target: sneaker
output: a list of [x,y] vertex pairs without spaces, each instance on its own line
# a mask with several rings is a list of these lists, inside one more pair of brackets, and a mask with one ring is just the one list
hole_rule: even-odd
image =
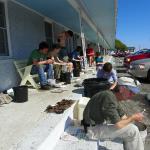
[[44,90],[50,90],[50,86],[48,85],[41,85],[41,89]]

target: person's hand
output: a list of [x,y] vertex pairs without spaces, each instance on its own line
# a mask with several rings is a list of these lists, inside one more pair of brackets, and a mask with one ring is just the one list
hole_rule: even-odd
[[67,63],[63,62],[62,61],[61,65],[67,65]]
[[82,60],[84,59],[80,58],[80,62],[84,61]]
[[110,90],[113,91],[115,89],[112,87],[110,87]]
[[124,115],[120,118],[123,120],[128,118],[127,115]]
[[133,114],[132,117],[134,121],[138,121],[138,122],[142,121],[144,117],[142,113],[135,113],[137,114]]
[[47,62],[47,64],[53,64],[54,62],[54,60],[50,59],[48,59]]

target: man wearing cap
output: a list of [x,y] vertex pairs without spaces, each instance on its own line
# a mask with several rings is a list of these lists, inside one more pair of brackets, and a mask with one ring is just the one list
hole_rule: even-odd
[[[90,139],[97,140],[112,140],[118,138],[122,139],[123,141],[124,150],[144,150],[144,145],[138,129],[133,123],[134,121],[138,121],[138,122],[143,120],[143,116],[142,113],[137,113],[130,116],[126,116],[126,115],[120,106],[118,102],[119,99],[123,100],[124,97],[122,97],[123,93],[122,94],[123,90],[119,91],[115,91],[115,93],[109,90],[105,90],[98,93],[91,98],[86,107],[83,114],[83,119],[82,123],[84,126],[85,131]],[[128,96],[132,96],[130,95],[128,94]],[[132,91],[128,91],[131,92],[132,94]]]

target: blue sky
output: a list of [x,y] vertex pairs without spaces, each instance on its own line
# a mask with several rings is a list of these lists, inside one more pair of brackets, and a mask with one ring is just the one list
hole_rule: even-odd
[[142,48],[150,48],[150,0],[118,0],[118,9],[117,28],[117,38],[124,42],[127,46],[135,46],[137,49]]

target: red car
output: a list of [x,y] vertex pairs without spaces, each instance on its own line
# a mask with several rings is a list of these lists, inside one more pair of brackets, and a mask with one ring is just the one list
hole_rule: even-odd
[[126,53],[127,52],[116,52],[116,53],[111,56],[118,57],[124,57],[130,54]]
[[131,62],[134,61],[141,59],[143,59],[150,58],[150,49],[142,49],[144,50],[140,50],[136,52],[131,55],[128,55],[128,56],[124,58],[124,66],[129,68]]

